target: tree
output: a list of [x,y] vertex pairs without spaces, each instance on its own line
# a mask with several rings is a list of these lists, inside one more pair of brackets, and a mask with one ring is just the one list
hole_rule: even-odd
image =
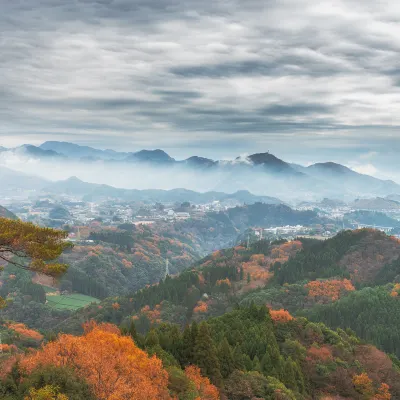
[[217,355],[217,351],[215,347],[214,343],[210,335],[208,324],[206,322],[202,322],[199,326],[194,349],[194,361],[197,366],[199,366],[203,374],[211,379],[212,382],[217,385],[221,384],[222,380],[220,369],[220,364]]
[[228,342],[226,338],[224,338],[221,343],[218,350],[218,356],[220,364],[220,368],[223,378],[227,378],[233,371],[235,368],[235,362],[232,349]]
[[210,383],[209,379],[201,376],[200,369],[195,366],[190,366],[185,369],[185,373],[188,378],[195,384],[196,388],[200,396],[196,399],[207,400],[219,400],[220,396],[218,390],[215,386]]
[[363,395],[363,397],[368,399],[369,398],[373,395],[374,391],[372,381],[366,373],[363,373],[359,375],[355,375],[353,378],[353,383],[355,388],[359,393]]
[[59,393],[59,389],[56,387],[49,385],[46,386],[38,390],[33,388],[29,391],[29,395],[24,398],[24,400],[69,400],[69,399],[66,395],[62,394]]
[[391,395],[389,389],[389,385],[385,384],[387,383],[382,383],[377,392],[373,398],[373,400],[389,400],[391,399]]
[[28,374],[40,365],[66,366],[70,368],[81,378],[86,380],[98,400],[114,400],[128,398],[139,400],[155,399],[166,400],[171,399],[167,389],[168,381],[168,375],[162,366],[162,362],[154,356],[150,358],[146,353],[138,348],[130,337],[122,335],[116,326],[109,324],[103,324],[97,325],[94,321],[85,326],[85,335],[78,337],[64,334],[59,336],[57,340],[46,345],[40,350],[23,358],[21,362],[21,368]]
[[46,274],[55,277],[62,275],[67,269],[67,265],[63,264],[50,262],[59,257],[64,250],[71,247],[71,243],[64,240],[67,238],[67,233],[63,231],[40,227],[33,224],[4,218],[0,218],[0,259],[21,268],[32,271]]

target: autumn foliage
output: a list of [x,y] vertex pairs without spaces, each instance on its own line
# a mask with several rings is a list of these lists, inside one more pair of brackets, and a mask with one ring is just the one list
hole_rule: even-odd
[[282,309],[278,310],[270,310],[270,314],[272,319],[275,323],[283,323],[288,322],[294,319],[292,315],[286,310]]
[[201,301],[199,301],[195,307],[193,311],[195,313],[206,313],[208,310],[208,306],[207,302]]
[[306,286],[309,291],[308,293],[309,297],[320,298],[324,297],[330,299],[334,301],[338,300],[343,294],[347,292],[354,291],[355,289],[350,280],[346,279],[341,280],[310,281]]
[[56,341],[49,343],[37,352],[22,359],[21,366],[28,374],[40,365],[68,366],[74,370],[76,374],[87,381],[98,399],[103,400],[135,399],[139,400],[158,399],[171,399],[167,389],[168,381],[168,375],[162,366],[162,362],[154,356],[150,358],[146,353],[138,348],[130,337],[122,336],[117,327],[110,324],[98,324],[93,323],[86,327],[85,335],[78,337],[67,335],[60,335]]
[[186,376],[194,383],[198,392],[200,396],[195,400],[216,400],[220,399],[218,390],[215,386],[211,384],[209,379],[201,375],[200,369],[196,366],[191,365],[191,366],[186,367],[185,372]]
[[8,329],[12,330],[23,337],[32,339],[37,341],[41,341],[43,339],[43,335],[36,331],[28,328],[22,323],[12,323],[8,325],[7,324]]

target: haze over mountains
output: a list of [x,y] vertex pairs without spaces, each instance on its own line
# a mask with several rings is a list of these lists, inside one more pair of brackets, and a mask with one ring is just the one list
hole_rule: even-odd
[[[27,189],[43,189],[75,191],[82,195],[106,195],[110,190],[109,186],[124,189],[138,190],[159,189],[168,190],[182,188],[198,192],[216,192],[233,193],[239,191],[247,191],[263,197],[267,196],[266,202],[275,202],[277,198],[286,201],[310,200],[331,197],[348,201],[360,198],[392,195],[400,193],[400,186],[392,181],[382,180],[358,173],[342,165],[331,162],[314,164],[307,167],[289,163],[268,152],[238,157],[233,160],[214,160],[194,155],[184,160],[176,160],[162,150],[143,150],[136,152],[119,152],[112,150],[101,150],[86,146],[81,146],[71,143],[50,141],[39,146],[25,145],[13,149],[0,148],[0,163],[3,167],[0,173],[0,178],[9,182],[16,188]],[[14,174],[11,170],[27,172],[35,177],[29,178],[24,174]],[[52,186],[48,181],[66,181]],[[124,196],[132,197],[134,192],[125,192]],[[90,182],[97,185],[90,185],[83,182]]]

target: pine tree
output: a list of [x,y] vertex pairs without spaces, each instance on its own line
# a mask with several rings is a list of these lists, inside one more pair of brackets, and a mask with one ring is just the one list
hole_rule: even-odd
[[191,329],[189,325],[187,325],[184,330],[182,338],[181,346],[179,354],[179,359],[182,367],[184,367],[193,363],[193,352],[195,343],[193,339]]
[[138,336],[135,324],[132,320],[128,330],[129,335],[130,335],[136,344],[138,341]]
[[224,338],[221,343],[218,350],[218,356],[220,364],[220,368],[223,378],[227,378],[233,371],[235,368],[235,362],[232,349],[228,342],[226,338]]
[[294,373],[295,373],[295,377],[297,386],[299,393],[304,394],[305,394],[306,389],[305,388],[305,383],[304,376],[298,363],[294,361],[292,361]]
[[261,372],[266,376],[276,376],[274,367],[272,363],[271,357],[268,351],[268,349],[263,357],[262,356],[260,367],[261,365]]
[[295,374],[293,363],[291,358],[290,357],[284,362],[283,367],[283,371],[282,380],[285,385],[290,389],[295,391],[299,391],[298,390]]
[[145,344],[146,348],[149,348],[160,345],[159,344],[159,340],[157,332],[153,329],[147,334],[145,341]]
[[200,368],[205,376],[209,377],[211,381],[215,384],[219,386],[222,384],[222,378],[220,370],[220,366],[219,361],[217,355],[217,351],[213,341],[211,337],[208,325],[206,322],[202,322],[199,326],[194,349],[194,361],[196,365]]
[[262,369],[260,361],[258,357],[256,355],[253,360],[253,363],[252,370],[262,373]]

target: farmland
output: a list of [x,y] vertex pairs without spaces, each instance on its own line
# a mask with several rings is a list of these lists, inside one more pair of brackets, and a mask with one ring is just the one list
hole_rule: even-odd
[[84,307],[92,303],[97,303],[101,301],[96,298],[80,294],[69,294],[67,295],[47,295],[47,304],[52,307],[56,309],[61,309],[76,310]]

